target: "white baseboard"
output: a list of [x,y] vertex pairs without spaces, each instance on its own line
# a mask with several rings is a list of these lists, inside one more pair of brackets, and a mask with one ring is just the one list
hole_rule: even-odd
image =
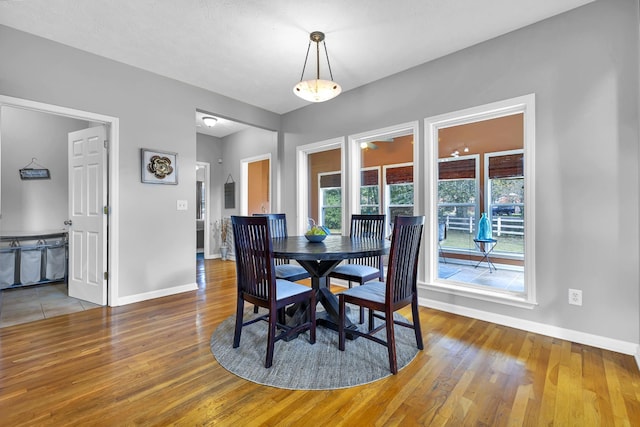
[[577,343],[634,356],[639,369],[640,367],[640,345],[636,343],[624,341],[554,326],[497,314],[489,312],[469,308],[424,298],[419,298],[419,305],[443,311],[518,329],[543,335],[566,340]]
[[144,293],[118,298],[117,303],[113,306],[119,306],[148,300],[171,295],[199,289],[196,283],[188,284]]

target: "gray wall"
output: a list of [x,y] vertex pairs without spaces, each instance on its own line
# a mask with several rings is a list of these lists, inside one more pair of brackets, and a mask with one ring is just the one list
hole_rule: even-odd
[[[281,116],[219,95],[9,28],[0,25],[0,57],[12,59],[0,61],[0,94],[116,117],[120,119],[119,185],[120,227],[119,246],[114,254],[119,264],[119,298],[157,292],[194,283],[196,274],[194,250],[195,246],[195,173],[196,151],[195,110],[199,109],[265,128],[278,130]],[[140,147],[178,152],[178,185],[154,185],[140,183]],[[179,198],[188,201],[189,211],[176,211],[176,202]]]
[[[638,2],[630,0],[602,0],[346,93],[327,103],[314,105],[286,114],[283,118],[285,164],[295,164],[295,146],[416,120],[421,120],[420,140],[424,141],[423,118],[532,93],[536,94],[536,267],[538,306],[532,310],[513,307],[423,290],[421,296],[438,301],[630,342],[638,343],[640,323],[638,205]],[[289,216],[296,213],[295,168],[284,168],[282,193],[285,210]],[[567,288],[583,289],[583,307],[567,305]],[[424,155],[424,147],[420,147],[418,163]],[[425,212],[424,197],[420,209]]]
[[[68,219],[68,133],[89,127],[89,122],[39,112],[7,107],[1,107],[0,112],[1,136],[0,155],[1,163],[0,167],[1,177],[0,203],[2,216],[0,220],[0,229],[4,232],[16,231],[39,232],[65,229],[63,222]],[[19,170],[29,164],[34,156],[38,164],[50,170],[51,179],[39,180],[20,180]],[[30,168],[39,168],[36,164]]]

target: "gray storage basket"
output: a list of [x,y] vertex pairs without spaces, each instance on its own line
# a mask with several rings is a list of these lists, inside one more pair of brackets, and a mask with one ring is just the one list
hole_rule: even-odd
[[2,248],[0,251],[0,289],[6,288],[11,286],[16,283],[15,271],[16,257],[16,249],[8,248]]
[[42,249],[38,247],[24,248],[21,249],[20,268],[20,283],[25,284],[32,284],[41,281],[42,257]]
[[45,276],[46,280],[54,281],[64,279],[66,275],[66,249],[64,245],[55,246],[53,245],[46,248],[46,263]]

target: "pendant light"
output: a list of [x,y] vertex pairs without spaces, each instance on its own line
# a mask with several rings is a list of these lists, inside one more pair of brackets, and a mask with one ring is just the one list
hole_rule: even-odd
[[[323,102],[332,99],[341,93],[341,87],[336,83],[333,80],[328,54],[324,41],[325,37],[324,33],[319,31],[315,31],[310,34],[310,39],[301,77],[300,82],[293,87],[293,92],[299,97],[310,102]],[[316,43],[316,78],[314,79],[303,81],[306,66],[311,45],[312,42]],[[320,79],[320,51],[319,46],[320,42],[323,42],[326,58],[331,80],[326,80]]]

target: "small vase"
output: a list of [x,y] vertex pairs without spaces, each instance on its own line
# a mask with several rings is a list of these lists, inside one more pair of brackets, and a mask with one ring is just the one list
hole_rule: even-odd
[[221,259],[224,261],[228,260],[227,259],[228,253],[228,246],[225,244],[223,244],[220,248]]
[[477,237],[478,240],[492,240],[492,229],[491,224],[485,213],[482,213],[478,226],[478,230]]

